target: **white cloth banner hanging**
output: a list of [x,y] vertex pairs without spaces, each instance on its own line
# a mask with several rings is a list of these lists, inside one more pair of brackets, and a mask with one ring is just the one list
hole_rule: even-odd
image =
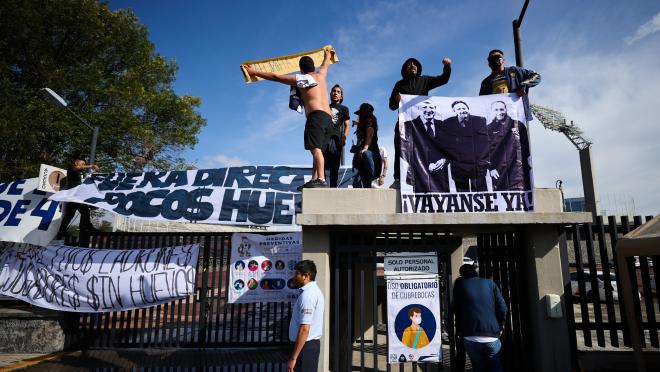
[[54,238],[60,225],[61,213],[58,202],[47,199],[50,194],[37,190],[40,181],[37,177],[30,179],[22,179],[0,184],[0,241],[35,244],[45,246]]
[[533,179],[529,140],[529,128],[525,119],[523,100],[515,93],[468,97],[445,97],[402,95],[399,109],[401,200],[403,213],[446,213],[467,212],[472,213],[505,212],[511,213],[533,211]]
[[229,303],[247,303],[291,301],[295,301],[300,291],[293,286],[292,279],[295,272],[294,265],[302,259],[302,232],[296,232],[271,235],[262,235],[246,233],[232,233],[232,247],[230,259],[230,278]]
[[388,345],[388,363],[423,362],[440,362],[442,357],[441,344],[442,345],[439,282],[437,274],[426,278],[414,277],[407,279],[387,279]]
[[61,245],[51,245],[47,247],[29,246],[15,246],[0,252],[0,294],[13,297],[30,303],[37,306],[61,311],[95,313],[150,307],[194,294],[199,244],[181,246],[147,249],[119,250],[79,248]]
[[[311,178],[310,168],[301,167],[277,166],[245,166],[237,167],[178,171],[134,173],[94,174],[74,189],[60,191],[52,196],[52,200],[81,203],[105,209],[126,217],[174,222],[237,225],[268,225],[295,226],[295,214],[301,211],[302,193],[296,189]],[[354,172],[348,168],[341,168],[338,177],[339,188],[352,185]]]

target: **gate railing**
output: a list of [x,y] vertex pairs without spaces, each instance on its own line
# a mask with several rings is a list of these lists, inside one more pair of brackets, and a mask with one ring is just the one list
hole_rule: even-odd
[[[228,304],[231,239],[231,233],[119,233],[101,233],[90,237],[89,246],[96,248],[135,249],[150,248],[197,243],[201,244],[198,262],[198,273],[195,279],[195,294],[185,298],[148,308],[95,314],[72,314],[74,326],[69,336],[69,344],[81,347],[194,347],[275,346],[288,344],[288,327],[291,305],[284,302],[267,302],[247,304]],[[65,244],[76,245],[75,239],[71,238]]]
[[[633,230],[653,217],[635,216],[632,221],[625,215],[618,222],[614,216],[607,217],[607,222],[599,215],[593,223],[564,226],[565,239],[561,240],[562,249],[568,254],[570,283],[565,286],[564,294],[567,301],[567,316],[574,349],[585,350],[596,347],[620,348],[631,347],[630,335],[624,312],[623,296],[617,291],[620,286],[619,270],[616,264],[617,260],[616,243],[620,237]],[[632,287],[638,292],[633,297],[636,318],[641,320],[642,330],[641,339],[644,348],[660,348],[658,332],[660,328],[658,316],[660,312],[660,255],[649,257],[630,257],[626,263],[631,274]]]

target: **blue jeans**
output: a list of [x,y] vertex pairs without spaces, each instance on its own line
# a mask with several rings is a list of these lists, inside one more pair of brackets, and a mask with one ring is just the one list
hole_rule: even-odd
[[500,359],[501,351],[501,342],[499,339],[490,343],[479,343],[470,341],[463,339],[465,350],[470,358],[472,365],[473,372],[503,372],[503,370]]
[[358,158],[358,168],[363,188],[371,188],[371,182],[379,176],[376,174],[377,170],[380,172],[380,154],[376,155],[373,151],[369,150],[362,153],[360,160]]

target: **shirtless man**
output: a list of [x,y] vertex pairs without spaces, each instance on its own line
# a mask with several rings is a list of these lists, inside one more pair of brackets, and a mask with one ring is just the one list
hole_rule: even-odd
[[270,72],[263,72],[252,69],[250,65],[246,64],[242,66],[249,75],[254,76],[292,86],[298,87],[303,101],[307,119],[304,134],[304,141],[305,149],[311,152],[313,159],[313,166],[312,179],[302,186],[306,188],[328,187],[325,178],[324,159],[322,151],[326,144],[326,130],[332,123],[332,113],[330,109],[326,84],[326,77],[330,60],[334,51],[325,49],[324,60],[317,73],[313,61],[309,56],[300,57],[299,63],[301,74],[291,75],[280,75]]

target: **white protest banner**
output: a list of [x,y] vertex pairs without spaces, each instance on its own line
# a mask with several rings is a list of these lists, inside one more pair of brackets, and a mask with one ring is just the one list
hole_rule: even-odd
[[441,362],[441,321],[439,287],[437,275],[425,278],[417,277],[410,279],[387,279],[388,333],[388,363],[423,362]]
[[435,254],[412,252],[398,252],[394,253],[386,253],[384,259],[384,276],[426,275],[438,275],[438,264],[437,255]]
[[[179,222],[191,222],[211,224],[246,225],[295,225],[295,214],[300,212],[302,195],[296,188],[311,177],[311,169],[302,167],[272,166],[245,166],[237,167],[182,171],[135,173],[95,174],[85,180],[82,185],[69,190],[63,190],[51,196],[51,200],[78,202],[102,208],[127,217],[145,219]],[[352,184],[353,169],[341,168],[339,172],[339,185],[344,188]]]
[[242,303],[294,301],[300,291],[294,287],[292,281],[295,272],[293,266],[302,259],[302,232],[296,232],[271,235],[262,235],[246,233],[232,233],[232,247],[230,259],[230,289],[228,299],[229,303]]
[[45,247],[28,246],[6,249],[0,253],[0,294],[13,297],[41,307],[62,311],[77,312],[107,312],[149,307],[191,295],[195,292],[196,271],[199,245],[189,245],[163,248],[124,250],[91,249],[57,245]]
[[45,192],[36,190],[40,179],[33,178],[31,179],[23,179],[0,184],[0,241],[27,243],[45,246],[56,236],[61,220],[61,212],[58,207],[58,202],[49,200]]
[[39,183],[37,189],[40,191],[54,193],[59,191],[61,187],[60,183],[66,176],[66,170],[45,164],[41,164],[40,168],[39,177]]
[[529,142],[529,129],[526,122],[523,101],[516,93],[470,97],[441,97],[402,95],[399,110],[399,125],[401,136],[401,153],[400,160],[402,213],[442,213],[465,212],[475,213],[496,212],[522,212],[533,211],[533,190],[532,167]]

